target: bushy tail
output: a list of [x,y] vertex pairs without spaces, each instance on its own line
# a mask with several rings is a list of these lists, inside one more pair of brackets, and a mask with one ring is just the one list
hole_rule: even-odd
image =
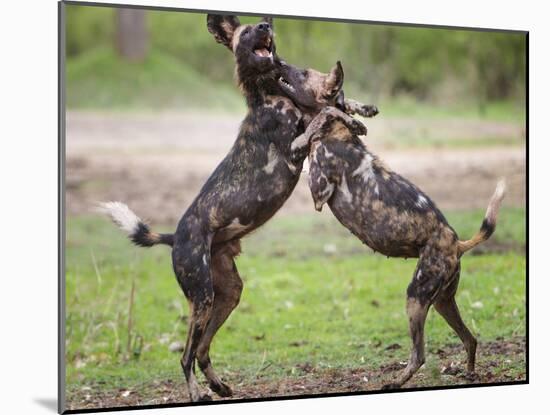
[[150,247],[159,244],[163,244],[173,246],[174,238],[174,234],[161,234],[152,232],[148,225],[145,223],[133,212],[129,208],[126,204],[119,202],[108,202],[99,204],[99,210],[108,215],[115,224],[128,235],[129,239],[136,245],[143,247]]
[[471,249],[477,245],[487,240],[493,233],[496,227],[496,222],[500,206],[505,193],[506,185],[505,180],[501,179],[498,183],[495,191],[490,201],[483,221],[480,229],[471,239],[464,241],[459,241],[458,244],[459,253],[461,254]]

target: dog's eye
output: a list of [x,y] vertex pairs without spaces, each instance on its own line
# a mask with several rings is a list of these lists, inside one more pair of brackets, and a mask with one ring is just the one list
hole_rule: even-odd
[[250,29],[248,28],[243,31],[243,35],[248,35],[248,34],[250,31]]

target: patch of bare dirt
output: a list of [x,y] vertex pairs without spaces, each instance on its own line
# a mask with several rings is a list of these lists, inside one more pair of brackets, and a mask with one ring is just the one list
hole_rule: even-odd
[[[138,213],[154,223],[175,225],[206,179],[230,148],[237,134],[241,117],[232,115],[171,113],[148,115],[104,114],[69,112],[67,116],[66,160],[67,210],[70,215],[92,212],[97,201],[120,200],[128,204]],[[509,186],[504,205],[525,206],[525,149],[519,146],[460,149],[438,148],[406,150],[397,150],[386,146],[382,137],[407,133],[406,138],[412,134],[451,137],[461,128],[461,136],[472,138],[480,135],[503,136],[519,136],[523,133],[514,124],[462,121],[458,126],[454,120],[433,122],[402,119],[385,119],[381,117],[369,121],[368,145],[393,169],[416,183],[444,209],[485,208],[499,177],[506,177]],[[307,174],[303,175],[296,189],[279,214],[314,213],[307,182]]]
[[[268,378],[265,374],[254,379],[243,379],[236,375],[229,377],[228,381],[233,387],[234,395],[231,399],[250,399],[283,396],[316,395],[380,390],[384,384],[391,382],[404,367],[404,362],[389,362],[374,370],[362,368],[344,369],[315,368],[309,361],[296,365],[296,375],[277,379]],[[436,369],[423,367],[404,388],[412,388],[472,384],[481,384],[526,381],[526,375],[526,347],[525,338],[518,337],[508,340],[504,339],[482,343],[478,347],[478,360],[475,376],[468,375],[465,371],[464,362],[459,360],[465,356],[461,344],[448,345],[440,349],[429,351],[428,359],[437,360]],[[68,393],[68,409],[75,409],[145,405],[157,405],[189,402],[182,379],[157,381],[140,385],[133,390],[123,389],[104,389],[101,384],[94,384],[81,387]],[[215,396],[214,400],[224,400]]]

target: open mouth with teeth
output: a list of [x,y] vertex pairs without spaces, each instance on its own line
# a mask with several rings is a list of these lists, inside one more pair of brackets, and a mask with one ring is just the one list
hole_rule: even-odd
[[280,76],[278,80],[279,85],[285,90],[288,92],[295,93],[296,91],[296,90],[293,85],[292,85],[282,76]]
[[273,56],[273,44],[271,36],[267,36],[260,42],[261,43],[255,46],[254,53],[255,55],[264,58],[272,58]]

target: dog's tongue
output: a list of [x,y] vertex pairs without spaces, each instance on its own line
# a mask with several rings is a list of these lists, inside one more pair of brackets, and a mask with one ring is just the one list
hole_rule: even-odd
[[253,52],[257,55],[263,57],[268,57],[270,56],[270,52],[265,48],[260,48],[262,49],[257,49]]

